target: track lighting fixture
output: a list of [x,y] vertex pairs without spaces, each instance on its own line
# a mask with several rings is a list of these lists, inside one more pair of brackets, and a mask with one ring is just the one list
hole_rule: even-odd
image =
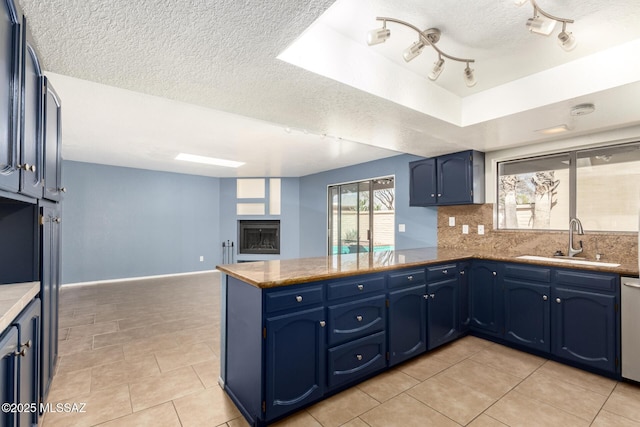
[[435,81],[441,73],[444,67],[444,58],[459,62],[467,63],[463,75],[464,81],[468,87],[473,87],[476,83],[473,69],[471,69],[469,64],[476,61],[473,59],[465,59],[452,56],[445,53],[439,49],[436,45],[440,38],[441,33],[439,29],[435,28],[430,28],[423,31],[411,24],[394,18],[384,17],[377,17],[376,21],[382,21],[384,27],[372,30],[367,33],[367,42],[369,46],[385,42],[390,36],[390,30],[386,28],[387,22],[392,22],[412,29],[418,33],[418,40],[404,50],[403,55],[405,61],[409,62],[419,55],[427,45],[431,46],[438,54],[438,58],[428,76],[429,79]]
[[516,5],[521,6],[528,1],[532,4],[534,10],[533,17],[528,19],[526,25],[531,32],[548,36],[554,31],[557,23],[562,23],[562,29],[558,36],[558,44],[566,51],[570,51],[574,49],[576,45],[576,40],[572,33],[566,31],[567,24],[574,23],[574,20],[557,17],[546,12],[537,5],[536,0],[513,0]]

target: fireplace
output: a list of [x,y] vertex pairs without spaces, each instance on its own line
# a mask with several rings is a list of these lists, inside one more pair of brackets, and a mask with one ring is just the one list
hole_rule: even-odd
[[280,220],[239,220],[239,247],[238,249],[240,254],[280,254]]

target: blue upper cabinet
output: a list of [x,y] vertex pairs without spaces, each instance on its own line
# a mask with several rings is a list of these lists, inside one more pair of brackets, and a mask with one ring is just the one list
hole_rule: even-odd
[[484,203],[484,153],[471,150],[418,161],[410,162],[410,206],[418,206],[477,204]]
[[23,58],[24,69],[22,77],[23,89],[21,130],[20,144],[21,158],[19,167],[21,171],[20,193],[37,198],[42,197],[43,165],[43,141],[42,134],[43,102],[43,80],[42,71],[34,44],[27,27],[26,18],[23,16],[24,54]]
[[61,147],[62,143],[61,124],[61,101],[48,79],[44,76],[44,118],[43,122],[44,152],[44,192],[43,197],[53,201],[60,201],[62,197],[62,193],[66,191],[61,184]]
[[22,18],[11,0],[5,0],[0,6],[0,105],[0,189],[15,192],[19,190],[19,180],[18,165],[20,153],[19,144],[20,65],[21,59],[21,26]]

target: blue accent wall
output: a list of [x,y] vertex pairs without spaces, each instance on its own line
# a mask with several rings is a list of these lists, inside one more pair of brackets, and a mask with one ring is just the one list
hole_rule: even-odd
[[[391,175],[395,175],[395,206],[396,210],[395,227],[396,231],[395,235],[396,249],[407,249],[432,246],[437,246],[437,208],[409,207],[409,162],[422,158],[410,155],[400,155],[392,157],[311,175],[300,178],[300,257],[323,256],[327,254],[327,189],[329,185]],[[405,224],[406,232],[402,233],[398,232],[398,224]]]
[[[68,189],[62,204],[62,284],[70,283],[199,271],[214,269],[221,258],[219,224],[220,179],[207,177],[67,161],[63,161],[64,184]],[[199,261],[200,256],[204,256],[204,262]]]

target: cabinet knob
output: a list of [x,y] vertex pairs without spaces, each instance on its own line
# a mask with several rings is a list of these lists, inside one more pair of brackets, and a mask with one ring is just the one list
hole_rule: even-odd
[[432,194],[429,196],[434,197],[435,197],[435,194]]
[[323,320],[324,321],[320,321],[319,323],[321,327],[325,327],[326,326],[326,322]]
[[360,322],[364,319],[363,318],[361,315],[357,315],[356,318],[357,321]]
[[34,173],[37,171],[35,170],[37,170],[35,165],[31,165],[29,168],[30,171]]
[[442,270],[442,272],[444,275],[448,274],[448,270],[444,269],[446,270]]
[[542,299],[544,300],[542,301],[547,301],[548,300],[548,296],[547,295],[543,295]]
[[556,303],[559,303],[557,304],[561,303],[561,299],[560,298],[556,298]]
[[53,219],[54,222],[59,224],[60,222],[61,224],[61,218],[59,217],[57,217]]
[[13,354],[16,356],[18,356],[25,357],[27,349],[25,348],[21,349],[23,350],[17,351]]
[[433,294],[430,294],[430,298],[433,299],[435,299],[435,294],[431,293]]
[[361,354],[357,354],[356,357],[358,361],[361,361],[363,357],[362,356]]
[[429,294],[425,294],[424,296],[423,294],[423,298],[426,300],[430,299],[429,298]]
[[30,340],[29,339],[26,343],[22,344],[21,343],[21,348],[30,348],[32,345],[32,341]]
[[410,281],[414,280],[413,279],[413,276],[411,275],[409,276],[407,276],[407,280]]
[[495,272],[492,272],[493,276],[497,276],[497,272],[493,271]]
[[18,165],[18,169],[25,170],[23,171],[27,171],[31,170],[31,165],[27,163],[23,164]]
[[443,195],[440,193],[438,193],[438,197],[441,197]]
[[364,285],[362,284],[358,284],[357,287],[358,290],[361,291],[364,289]]
[[59,191],[64,193],[68,192],[67,191],[66,187],[62,187],[58,189],[60,190]]
[[465,275],[465,271],[461,271],[460,273],[461,275]]
[[303,301],[303,297],[299,295],[295,297],[296,301],[299,303]]

